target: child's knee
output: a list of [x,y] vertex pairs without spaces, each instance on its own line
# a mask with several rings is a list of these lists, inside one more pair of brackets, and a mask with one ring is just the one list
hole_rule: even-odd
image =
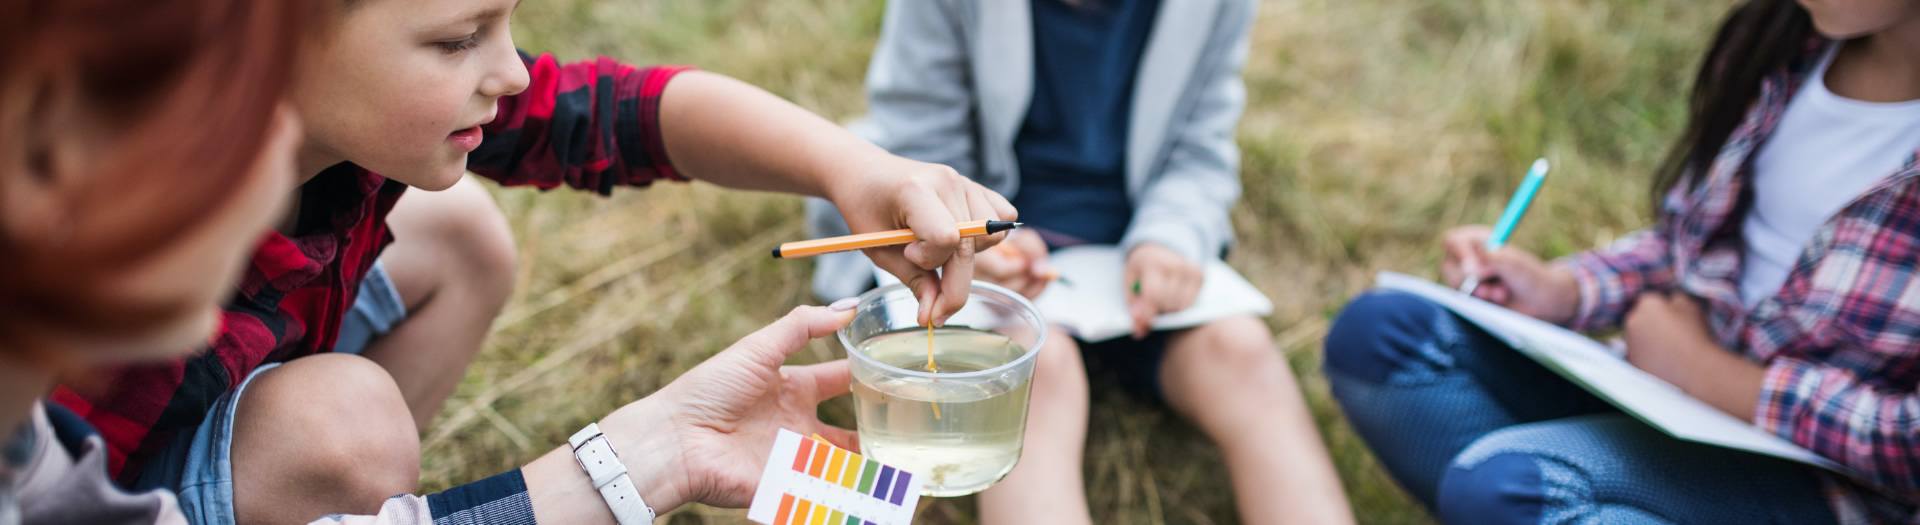
[[1338,314],[1324,341],[1324,366],[1333,380],[1350,379],[1382,384],[1388,378],[1405,369],[1418,366],[1423,357],[1436,357],[1415,347],[1433,345],[1438,335],[1436,326],[1447,313],[1438,306],[1417,296],[1400,292],[1368,292],[1355,298]]
[[1041,401],[1072,398],[1076,393],[1085,398],[1087,379],[1079,347],[1071,337],[1057,330],[1051,330],[1042,348],[1035,357],[1033,387]]
[[471,178],[467,178],[445,191],[446,197],[458,204],[449,208],[449,214],[440,225],[453,250],[489,288],[504,290],[510,289],[516,271],[518,254],[510,228],[503,212],[482,185]]
[[1547,502],[1544,478],[1539,458],[1531,454],[1517,451],[1495,453],[1471,464],[1454,463],[1442,476],[1437,492],[1435,513],[1442,523],[1529,524],[1540,523]]
[[1285,366],[1281,354],[1275,345],[1266,325],[1255,317],[1245,316],[1217,320],[1190,330],[1171,343],[1178,347],[1175,351],[1199,359],[1202,364],[1231,375],[1241,376],[1240,381],[1271,382],[1278,378],[1276,368]]
[[311,497],[326,499],[338,498],[341,504],[374,505],[389,496],[413,491],[419,478],[420,444],[412,416],[396,384],[383,368],[368,359],[348,354],[323,354],[297,359],[260,376],[246,391],[239,405],[234,451],[236,481],[299,480],[301,484],[324,489]]
[[504,300],[510,292],[517,265],[517,251],[505,215],[482,185],[470,177],[441,192],[411,191],[401,198],[388,219],[399,242],[383,259],[410,305],[429,296],[438,295],[452,287],[460,288],[467,301]]
[[[1538,523],[1573,516],[1595,516],[1602,506],[1595,484],[1610,471],[1607,453],[1589,444],[1596,433],[1606,433],[1613,423],[1597,426],[1569,419],[1550,423],[1511,427],[1483,435],[1457,454],[1438,481],[1434,510],[1444,523]],[[1621,419],[1621,423],[1640,424]]]

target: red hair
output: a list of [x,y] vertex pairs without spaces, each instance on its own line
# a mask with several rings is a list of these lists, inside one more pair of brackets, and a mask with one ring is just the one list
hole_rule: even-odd
[[51,330],[78,330],[102,334],[136,333],[196,305],[128,304],[104,284],[188,233],[213,211],[221,209],[251,173],[311,25],[323,23],[327,0],[0,0],[9,15],[0,18],[0,137],[12,137],[0,142],[0,166],[33,165],[34,159],[22,158],[30,129],[49,94],[69,97],[111,119],[107,133],[114,138],[109,156],[94,165],[100,169],[55,189],[62,220],[54,224],[0,230],[0,346],[18,347]]

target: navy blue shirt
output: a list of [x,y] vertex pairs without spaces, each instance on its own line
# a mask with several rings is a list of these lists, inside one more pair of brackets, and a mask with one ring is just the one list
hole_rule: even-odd
[[1125,168],[1129,119],[1136,73],[1159,7],[1159,0],[1085,0],[1081,7],[1068,6],[1060,0],[1032,0],[1035,80],[1030,105],[1013,147],[1022,180],[1012,202],[1020,211],[1022,222],[1087,243],[1118,244],[1131,220],[1133,206],[1127,195]]

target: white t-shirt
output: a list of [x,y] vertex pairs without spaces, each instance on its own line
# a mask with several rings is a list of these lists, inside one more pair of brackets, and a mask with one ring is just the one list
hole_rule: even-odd
[[1825,74],[1839,47],[1831,47],[1789,104],[1784,115],[1758,156],[1754,168],[1754,203],[1742,226],[1745,252],[1740,287],[1742,301],[1750,306],[1776,294],[1814,234],[1835,214],[1873,186],[1899,170],[1920,146],[1920,100],[1885,103],[1847,99],[1827,89]]

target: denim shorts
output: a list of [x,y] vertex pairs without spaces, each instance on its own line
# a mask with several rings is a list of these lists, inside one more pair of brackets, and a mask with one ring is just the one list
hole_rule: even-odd
[[[217,399],[199,426],[192,433],[182,433],[150,462],[135,484],[140,489],[164,488],[174,491],[189,522],[196,525],[229,525],[236,524],[232,459],[232,439],[238,402],[256,377],[280,364],[270,363],[257,368],[237,388]],[[383,265],[376,264],[360,285],[356,300],[343,321],[335,352],[358,354],[364,351],[370,342],[389,331],[406,317],[407,311]]]
[[1129,336],[1093,343],[1076,340],[1081,349],[1082,362],[1092,383],[1114,385],[1137,401],[1156,406],[1166,406],[1166,401],[1160,375],[1169,340],[1178,330],[1153,331],[1144,339],[1136,340]]

